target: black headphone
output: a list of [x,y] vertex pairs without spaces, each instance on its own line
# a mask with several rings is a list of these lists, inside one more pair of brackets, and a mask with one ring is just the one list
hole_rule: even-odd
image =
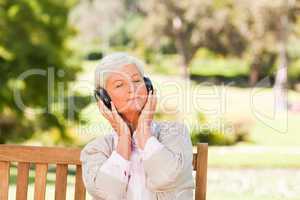
[[[98,101],[100,98],[106,106],[111,110],[111,99],[107,92],[104,88],[99,88],[99,89],[94,91],[94,95],[96,100]],[[151,80],[147,77],[143,76],[145,77],[143,77],[148,94],[151,90],[153,95],[153,86]]]

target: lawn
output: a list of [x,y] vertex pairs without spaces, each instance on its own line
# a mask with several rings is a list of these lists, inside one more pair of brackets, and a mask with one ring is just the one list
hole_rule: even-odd
[[[208,171],[208,178],[207,199],[214,200],[259,200],[299,200],[295,197],[299,197],[300,193],[299,187],[300,177],[300,169],[257,169],[253,168],[233,169],[222,169],[210,168]],[[49,200],[54,199],[55,189],[55,169],[49,167],[49,170],[47,178],[46,199]],[[17,172],[15,167],[11,167],[11,177],[10,182],[9,199],[15,199],[16,185],[16,178]],[[67,195],[67,199],[74,199],[74,187],[75,179],[74,172],[72,169],[68,176]],[[29,186],[28,195],[28,199],[33,199],[34,191],[34,171],[30,170]],[[87,200],[91,200],[91,196],[87,193]]]

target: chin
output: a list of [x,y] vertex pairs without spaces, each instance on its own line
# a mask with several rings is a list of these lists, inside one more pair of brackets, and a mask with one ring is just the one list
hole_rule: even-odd
[[129,107],[128,107],[127,111],[132,112],[140,112],[142,110],[142,106],[140,105],[133,105]]
[[140,112],[142,109],[142,105],[136,104],[130,104],[132,105],[128,105],[122,109],[121,108],[121,113],[125,114],[124,113],[136,112]]
[[128,110],[124,110],[124,111],[120,113],[123,115],[128,115],[129,114],[130,115],[134,113],[136,113],[140,114],[140,110],[134,109],[126,109]]

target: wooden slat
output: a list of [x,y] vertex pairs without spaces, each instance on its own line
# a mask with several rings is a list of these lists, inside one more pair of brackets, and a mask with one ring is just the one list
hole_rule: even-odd
[[45,199],[46,187],[47,174],[48,166],[47,164],[39,163],[37,165],[36,163],[35,180],[35,184],[34,199],[37,200],[43,200]]
[[67,181],[68,165],[66,164],[58,164],[56,167],[56,174],[55,191],[55,200],[65,200],[66,198]]
[[18,162],[17,180],[16,197],[17,200],[27,200],[28,182],[29,171],[30,163],[28,163],[20,162],[19,164]]
[[76,174],[75,191],[75,200],[85,200],[86,192],[84,184],[82,178],[82,169],[81,165],[76,165]]
[[9,162],[1,161],[0,162],[0,199],[3,200],[8,200],[9,181],[9,176],[10,164]]
[[206,196],[207,178],[207,168],[208,150],[208,145],[205,143],[199,143],[201,144],[197,144],[197,162],[196,179],[196,183],[195,200],[206,200]]
[[80,159],[80,153],[81,149],[77,148],[50,147],[25,146],[21,145],[5,144],[0,144],[0,161],[9,161],[24,162],[37,163],[68,164],[72,164],[76,165],[81,164]]

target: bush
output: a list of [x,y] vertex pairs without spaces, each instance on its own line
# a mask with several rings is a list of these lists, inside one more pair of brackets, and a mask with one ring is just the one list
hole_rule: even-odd
[[103,53],[101,52],[90,52],[86,57],[87,60],[92,60],[90,61],[98,60],[102,59],[103,55]]
[[200,132],[192,132],[191,138],[192,142],[193,145],[197,145],[196,144],[201,142],[203,143],[207,143],[210,145],[231,145],[235,144],[235,139],[230,134],[229,136],[222,133],[220,133],[208,130],[204,130]]
[[217,128],[211,126],[204,115],[205,114],[199,113],[198,114],[198,118],[197,120],[200,125],[200,129],[197,128],[198,126],[197,127],[192,129],[191,138],[193,146],[200,142],[204,143],[208,143],[210,145],[233,145],[239,142],[246,141],[250,141],[249,135],[252,124],[249,120],[250,119],[244,119],[229,123],[227,122],[221,122],[223,123],[221,127],[223,127],[221,131]]

